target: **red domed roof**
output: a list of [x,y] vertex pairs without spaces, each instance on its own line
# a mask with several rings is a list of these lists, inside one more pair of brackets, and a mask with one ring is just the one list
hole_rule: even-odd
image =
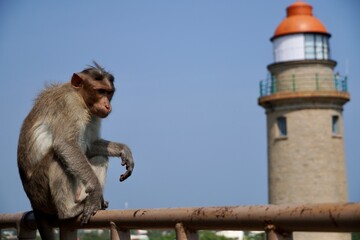
[[287,9],[287,17],[280,23],[275,31],[274,35],[272,39],[279,36],[297,33],[311,32],[316,33],[321,33],[325,34],[330,35],[327,31],[325,27],[320,20],[313,16],[312,11],[312,6],[304,2],[298,1],[289,6]]

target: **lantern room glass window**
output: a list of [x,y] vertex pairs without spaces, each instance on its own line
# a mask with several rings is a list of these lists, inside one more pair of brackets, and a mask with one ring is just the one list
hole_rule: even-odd
[[329,38],[327,35],[315,34],[305,34],[305,59],[310,59],[325,60],[329,59]]
[[274,61],[277,62],[291,61],[302,60],[326,60],[330,59],[329,35],[325,34],[317,33],[296,33],[277,37],[272,40],[273,41]]

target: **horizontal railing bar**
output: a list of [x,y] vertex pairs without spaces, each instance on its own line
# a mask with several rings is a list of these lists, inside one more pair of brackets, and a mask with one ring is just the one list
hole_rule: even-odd
[[25,213],[21,212],[17,212],[19,213],[7,214],[0,214],[0,226],[2,229],[7,228],[15,228],[21,223],[21,219],[22,219]]
[[[265,230],[269,225],[274,226],[278,230],[290,232],[295,231],[336,232],[360,232],[360,203],[345,203],[343,204],[317,204],[295,205],[271,205],[249,206],[210,207],[188,208],[174,208],[152,209],[124,210],[112,210],[98,211],[96,215],[91,218],[88,224],[84,225],[80,224],[80,218],[68,223],[73,228],[110,228],[110,223],[115,223],[118,228],[125,229],[174,229],[177,223],[181,223],[186,229],[193,230],[204,230],[208,229],[215,230]],[[19,222],[19,218],[23,217],[21,213],[15,214],[0,214],[0,228],[11,227],[10,222]],[[30,214],[25,220],[29,225],[34,220]]]

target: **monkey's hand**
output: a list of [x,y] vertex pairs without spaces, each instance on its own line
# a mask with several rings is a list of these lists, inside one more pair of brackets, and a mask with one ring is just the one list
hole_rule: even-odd
[[89,220],[91,216],[95,215],[95,214],[97,211],[102,209],[104,201],[100,185],[99,188],[93,188],[89,187],[86,189],[86,193],[88,193],[88,195],[85,200],[85,204],[81,220],[81,224],[86,224]]
[[124,149],[121,151],[120,156],[122,160],[121,164],[122,166],[126,166],[126,172],[120,176],[120,182],[124,181],[125,180],[129,177],[130,177],[134,168],[134,163],[131,151],[130,150],[127,146],[124,146]]

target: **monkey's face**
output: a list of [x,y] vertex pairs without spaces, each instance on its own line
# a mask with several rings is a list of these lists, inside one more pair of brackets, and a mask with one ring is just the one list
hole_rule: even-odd
[[110,101],[111,101],[114,92],[113,90],[97,89],[95,91],[95,98],[97,99],[92,105],[88,106],[91,113],[92,114],[98,117],[103,118],[107,117],[110,113],[112,109]]
[[111,103],[110,103],[113,96],[115,90],[112,84],[104,80],[102,81],[92,81],[91,84],[86,84],[83,88],[83,93],[84,93],[83,97],[89,109],[91,114],[101,118],[104,118],[108,116],[112,110]]
[[88,76],[81,75],[77,74],[74,74],[71,83],[74,89],[81,95],[91,114],[98,117],[103,118],[107,117],[111,113],[112,108],[110,103],[114,93],[115,89],[112,82],[105,78],[99,80],[95,80]]

